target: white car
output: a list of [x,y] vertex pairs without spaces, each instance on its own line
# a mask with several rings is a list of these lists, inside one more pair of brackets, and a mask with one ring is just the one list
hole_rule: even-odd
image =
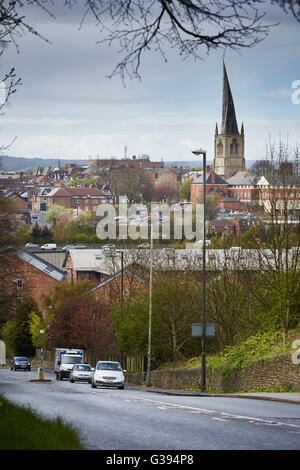
[[25,248],[38,248],[39,246],[38,244],[32,243],[26,243]]
[[106,387],[116,387],[119,389],[124,389],[124,385],[125,379],[124,374],[125,370],[123,371],[121,366],[119,362],[105,361],[98,361],[92,378],[91,385],[92,388],[96,388],[97,386]]
[[70,382],[73,383],[76,381],[85,381],[89,383],[91,383],[91,381],[94,369],[88,364],[75,364],[72,369],[70,375]]
[[74,249],[75,248],[74,245],[67,245],[63,247],[62,250],[63,251],[67,251],[71,249]]
[[42,246],[41,245],[41,249],[50,250],[57,249],[57,245],[53,243],[49,243],[47,244],[46,244]]

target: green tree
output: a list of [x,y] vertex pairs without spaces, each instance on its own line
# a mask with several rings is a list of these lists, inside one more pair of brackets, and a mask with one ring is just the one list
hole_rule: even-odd
[[41,239],[42,239],[44,243],[51,242],[53,238],[53,234],[47,225],[44,225],[41,229],[41,234],[40,232]]
[[46,222],[55,224],[57,218],[61,213],[66,211],[66,209],[64,207],[57,204],[53,204],[47,211],[45,215],[45,218]]
[[10,348],[14,354],[21,354],[30,356],[34,355],[35,349],[30,329],[30,316],[33,314],[40,316],[40,313],[37,305],[33,298],[29,297],[19,304],[19,305],[14,319],[6,323],[2,331],[3,340],[8,342]]
[[41,229],[37,222],[36,222],[33,227],[31,232],[31,236],[34,242],[36,243],[40,240],[41,236]]
[[[173,278],[157,283],[152,291],[152,343],[153,359],[156,365],[168,361],[174,362],[190,355],[191,351],[195,351],[195,343],[191,337],[191,325],[193,321],[199,320],[199,309],[201,293],[197,284],[190,279],[186,280],[181,279],[175,275]],[[148,339],[149,297],[147,293],[128,302],[125,306],[115,306],[112,311],[113,324],[116,328],[119,348],[128,354],[147,354]]]
[[261,208],[261,216],[265,221],[270,235],[267,241],[268,250],[266,250],[266,242],[257,236],[256,232],[252,232],[252,241],[260,270],[260,274],[257,278],[253,276],[248,279],[248,287],[254,295],[259,296],[262,301],[267,297],[276,300],[276,306],[273,311],[280,320],[280,325],[283,335],[283,342],[286,343],[288,331],[293,323],[293,300],[296,295],[300,281],[299,265],[300,259],[300,224],[291,224],[290,215],[298,212],[299,206],[297,199],[299,180],[299,151],[298,147],[291,150],[286,142],[279,141],[278,145],[270,144],[268,148],[266,159],[268,163],[264,166],[269,170],[264,174],[268,184],[267,191],[269,196]]
[[186,181],[180,186],[179,191],[180,198],[183,200],[189,201],[191,196],[191,184],[192,180],[190,179],[189,179]]

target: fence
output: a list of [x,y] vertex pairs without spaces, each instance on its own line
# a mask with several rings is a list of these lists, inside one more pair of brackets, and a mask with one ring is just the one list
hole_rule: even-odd
[[[123,369],[129,372],[143,372],[145,369],[145,360],[144,356],[128,356],[122,353],[110,353],[104,352],[102,353],[85,351],[84,356],[84,361],[90,364],[94,367],[99,360],[112,361],[120,362]],[[49,368],[54,368],[55,352],[54,350],[52,351],[43,351],[43,362],[48,365]],[[33,361],[40,362],[41,360],[41,350],[36,348],[36,353]]]

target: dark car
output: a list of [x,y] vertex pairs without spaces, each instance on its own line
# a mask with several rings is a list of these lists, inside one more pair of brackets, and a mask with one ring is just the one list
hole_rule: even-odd
[[31,364],[27,357],[21,356],[15,356],[12,360],[10,369],[15,371],[19,369],[22,370],[26,370],[30,371],[31,369]]

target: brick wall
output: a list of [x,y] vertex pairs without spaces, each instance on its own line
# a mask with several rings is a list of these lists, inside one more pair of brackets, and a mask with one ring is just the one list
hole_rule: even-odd
[[[9,287],[10,285],[13,292],[14,290],[19,303],[24,298],[30,296],[34,298],[41,308],[41,298],[42,294],[47,294],[51,288],[59,282],[47,274],[14,255],[9,255],[9,261],[11,265],[11,274],[8,275],[6,280]],[[23,282],[23,287],[20,289],[16,289],[15,284],[12,282],[16,279],[21,279]]]

